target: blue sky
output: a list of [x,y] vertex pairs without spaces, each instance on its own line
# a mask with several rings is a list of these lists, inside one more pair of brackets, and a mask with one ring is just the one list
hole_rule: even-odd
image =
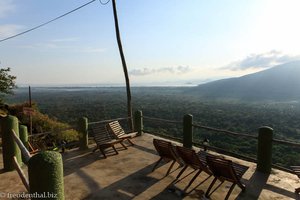
[[[220,1],[188,0],[184,1],[134,0],[127,1],[117,0],[117,5],[122,42],[132,85],[181,85],[187,83],[198,84],[206,81],[229,77],[238,76],[268,68],[274,65],[298,59],[300,54],[300,29],[298,25],[300,1],[296,0],[253,0],[249,1],[227,0]],[[98,0],[89,5],[63,18],[34,31],[4,42],[0,43],[0,55],[1,67],[10,67],[13,74],[17,76],[17,83],[24,85],[113,84],[124,84],[123,72],[116,41],[111,2],[106,5],[101,5]],[[0,0],[0,40],[33,27],[54,18],[88,2],[88,0]]]

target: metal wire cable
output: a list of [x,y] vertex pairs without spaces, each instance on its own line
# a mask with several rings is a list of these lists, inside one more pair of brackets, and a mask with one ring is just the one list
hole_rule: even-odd
[[[66,16],[86,6],[92,3],[97,0],[92,0],[68,12],[55,18],[51,20],[41,24],[32,28],[22,32],[6,38],[0,40],[0,43],[5,41],[22,35],[37,29],[46,25],[61,18]],[[108,0],[107,4],[109,2]]]

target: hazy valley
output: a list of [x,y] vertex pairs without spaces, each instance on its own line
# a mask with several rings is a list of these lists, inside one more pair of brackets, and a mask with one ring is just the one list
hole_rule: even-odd
[[[132,87],[132,96],[133,110],[142,110],[145,116],[172,120],[181,121],[184,114],[193,114],[195,123],[207,126],[255,135],[260,126],[269,126],[273,128],[275,138],[300,142],[300,105],[299,101],[300,87],[300,82],[298,78],[300,74],[299,61],[285,65],[278,66],[261,72],[241,77],[216,81],[194,87]],[[126,91],[125,87],[62,87],[42,88],[34,87],[32,91],[32,98],[41,112],[64,122],[74,124],[79,117],[86,116],[90,122],[127,116]],[[228,136],[222,134],[195,129],[195,141],[202,143],[204,138],[208,138],[211,145],[249,156],[255,157],[256,151],[256,141]],[[173,136],[182,138],[182,125],[166,124],[160,124],[145,120],[145,131]],[[298,157],[299,149],[294,149],[281,145],[275,145],[275,163],[287,166],[293,164]],[[7,99],[9,103],[19,103],[28,101],[28,88],[18,88],[13,96]]]

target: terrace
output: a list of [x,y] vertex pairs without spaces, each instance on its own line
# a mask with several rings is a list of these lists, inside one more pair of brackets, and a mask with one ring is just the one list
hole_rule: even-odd
[[[176,165],[168,176],[164,176],[170,164],[163,163],[152,173],[152,168],[159,157],[152,144],[153,138],[158,138],[160,137],[145,133],[141,136],[134,138],[135,145],[123,150],[121,146],[117,146],[119,151],[119,155],[114,155],[114,152],[108,153],[108,158],[104,160],[99,152],[91,153],[96,144],[89,144],[89,149],[84,151],[76,149],[67,151],[63,154],[65,198],[68,199],[201,199],[213,178],[201,183],[208,176],[204,173],[199,176],[190,188],[194,189],[184,197],[180,197],[180,192],[188,183],[192,175],[187,176],[175,185],[170,185],[179,172],[178,165]],[[270,174],[266,174],[256,171],[256,163],[247,161],[233,157],[225,156],[227,158],[249,167],[242,179],[246,186],[246,191],[242,193],[240,188],[235,187],[229,199],[295,199],[300,198],[294,192],[295,188],[299,187],[299,180],[297,176],[291,173],[273,168]],[[26,191],[16,171],[6,172],[2,170],[0,174],[0,179],[5,181],[0,181],[0,191],[2,195],[21,193]],[[211,195],[211,199],[223,199],[229,188],[229,183],[227,181]],[[1,153],[0,165],[2,169],[2,154]],[[175,192],[167,189],[171,188],[176,188]],[[210,154],[216,152],[209,150]],[[22,167],[25,171],[27,167]],[[186,174],[193,171],[189,170]]]

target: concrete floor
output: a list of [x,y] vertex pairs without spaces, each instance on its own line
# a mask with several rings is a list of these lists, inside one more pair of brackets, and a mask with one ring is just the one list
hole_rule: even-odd
[[[179,172],[178,165],[175,165],[171,173],[167,176],[164,176],[170,164],[163,163],[153,173],[152,170],[154,164],[159,158],[153,146],[152,141],[154,136],[147,134],[142,135],[144,136],[133,139],[136,145],[132,146],[125,150],[120,146],[118,146],[119,154],[115,155],[111,151],[107,159],[103,159],[99,151],[91,153],[94,145],[90,145],[90,149],[86,151],[72,150],[63,154],[64,166],[64,182],[65,196],[67,200],[86,199],[110,199],[127,200],[131,199],[138,200],[153,199],[157,200],[164,199],[171,200],[182,199],[206,199],[203,195],[211,182],[212,178],[210,178],[202,184],[201,183],[207,176],[204,172],[199,176],[190,188],[196,188],[184,197],[180,197],[180,191],[186,186],[192,175],[186,177],[175,185],[171,184]],[[228,158],[250,167],[243,177],[242,181],[246,186],[246,191],[242,193],[240,188],[236,186],[233,191],[229,199],[274,199],[278,200],[283,199],[300,199],[294,192],[295,187],[300,187],[299,179],[295,175],[274,169],[270,175],[266,175],[255,171],[256,164],[229,157]],[[6,172],[0,170],[0,199],[5,199],[5,194],[25,192],[26,190],[16,172]],[[211,195],[210,199],[224,199],[231,183],[226,182]],[[2,157],[1,153],[0,160],[0,169],[3,168]],[[23,167],[26,174],[26,166]],[[170,191],[168,188],[176,189]],[[191,170],[184,173],[188,174]]]

